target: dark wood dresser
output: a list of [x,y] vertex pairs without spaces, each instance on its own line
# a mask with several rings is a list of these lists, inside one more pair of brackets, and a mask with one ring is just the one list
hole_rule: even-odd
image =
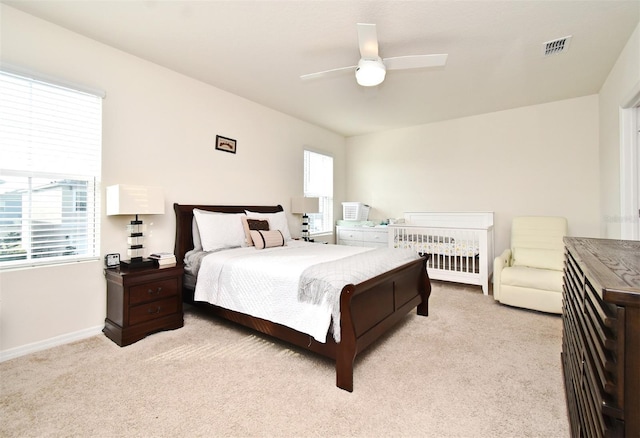
[[563,297],[563,330],[562,361],[572,437],[640,437],[640,241],[630,241],[565,237],[566,252]]
[[118,345],[125,346],[135,342],[154,332],[179,328],[183,326],[182,285],[183,267],[180,265],[166,268],[149,268],[125,270],[120,269],[106,270],[107,288],[107,315],[103,332]]

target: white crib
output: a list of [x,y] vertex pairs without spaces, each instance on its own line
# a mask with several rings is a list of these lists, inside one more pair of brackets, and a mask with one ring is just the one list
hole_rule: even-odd
[[490,277],[493,271],[494,249],[493,220],[493,212],[409,212],[404,214],[405,224],[388,225],[389,244],[390,248],[411,248],[422,254],[431,254],[427,266],[429,275],[432,279],[449,281],[482,286],[483,294],[488,295]]

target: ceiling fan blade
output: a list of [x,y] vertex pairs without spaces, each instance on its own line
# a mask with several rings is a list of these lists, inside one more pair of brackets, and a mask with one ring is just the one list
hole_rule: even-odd
[[350,71],[355,71],[357,66],[348,66],[350,67],[345,67],[328,70],[314,73],[301,75],[300,78],[302,80],[309,80],[327,77],[334,76]]
[[438,67],[446,65],[448,54],[431,54],[429,55],[418,55],[384,58],[383,61],[388,70],[409,69],[417,68]]
[[378,56],[378,40],[377,36],[376,25],[374,24],[357,23],[358,38],[361,57],[367,59],[376,59]]

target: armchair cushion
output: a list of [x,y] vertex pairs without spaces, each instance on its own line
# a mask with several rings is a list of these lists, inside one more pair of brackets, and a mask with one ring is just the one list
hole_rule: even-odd
[[564,252],[561,250],[534,248],[518,247],[513,249],[513,266],[520,266],[543,269],[562,271],[564,266]]
[[555,270],[542,269],[520,266],[514,266],[502,270],[501,277],[501,283],[502,287],[507,286],[511,286],[550,291],[561,293],[563,281],[563,272]]

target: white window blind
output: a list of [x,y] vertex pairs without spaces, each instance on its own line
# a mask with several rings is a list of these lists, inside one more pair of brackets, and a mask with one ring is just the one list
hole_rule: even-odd
[[99,96],[6,72],[0,70],[0,268],[97,258],[99,251],[99,186],[101,162],[102,100]]
[[310,235],[333,232],[333,157],[326,155],[306,150],[304,152],[304,197],[318,197],[319,201],[320,213],[308,214],[310,222],[309,227]]

